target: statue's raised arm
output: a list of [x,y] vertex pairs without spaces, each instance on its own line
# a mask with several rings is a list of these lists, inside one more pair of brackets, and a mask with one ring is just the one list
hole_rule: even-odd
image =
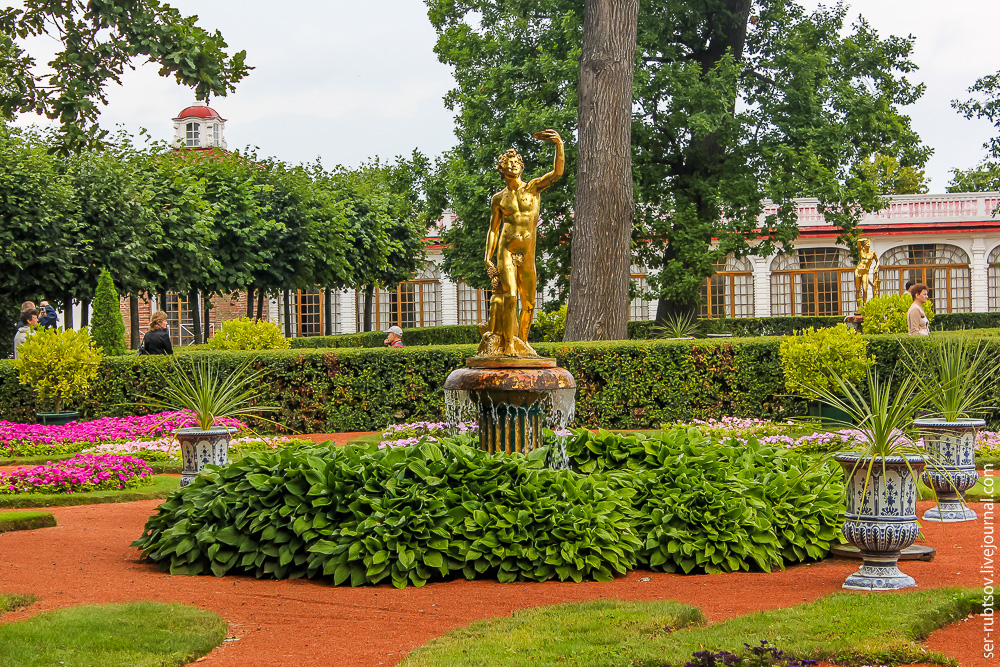
[[564,147],[563,142],[558,132],[553,129],[548,129],[532,134],[534,138],[544,141],[550,141],[556,145],[556,153],[554,163],[553,170],[540,177],[531,180],[528,185],[528,189],[537,192],[547,188],[557,181],[563,175],[565,162]]

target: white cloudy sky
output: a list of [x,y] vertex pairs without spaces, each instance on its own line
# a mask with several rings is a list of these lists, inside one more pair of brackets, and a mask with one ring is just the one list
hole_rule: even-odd
[[[182,13],[199,15],[201,26],[220,30],[234,50],[246,49],[249,63],[256,68],[229,97],[213,100],[212,105],[227,119],[226,136],[229,147],[259,146],[260,152],[293,163],[321,158],[325,165],[355,165],[371,156],[391,157],[417,148],[432,157],[453,146],[452,116],[441,100],[452,83],[449,68],[438,62],[432,50],[436,38],[421,0],[290,0],[280,3],[251,0],[171,0]],[[853,0],[851,14],[862,13],[881,34],[913,35],[917,38],[914,59],[921,69],[912,77],[928,85],[923,99],[908,110],[920,135],[936,150],[928,165],[932,193],[943,191],[953,167],[971,167],[983,156],[982,143],[996,131],[986,122],[961,119],[949,104],[980,76],[1000,70],[995,31],[1000,22],[1000,3],[995,0]],[[109,128],[120,122],[133,132],[145,126],[155,138],[168,139],[172,134],[171,118],[194,99],[190,91],[156,75],[156,66],[146,65],[126,76],[123,87],[110,91],[110,103],[102,116],[102,124]]]

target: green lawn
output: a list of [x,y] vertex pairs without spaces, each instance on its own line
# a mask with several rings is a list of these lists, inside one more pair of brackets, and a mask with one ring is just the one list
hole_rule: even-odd
[[[975,486],[966,492],[965,496],[966,502],[982,502],[987,498],[984,487],[984,481],[981,476]],[[917,483],[920,500],[934,500],[935,496],[932,490],[921,481]],[[996,500],[998,491],[996,484],[994,484],[994,497]]]
[[53,515],[49,512],[37,511],[16,511],[12,512],[0,512],[0,533],[19,530],[30,530],[45,527],[51,527],[56,525],[56,521]]
[[32,604],[37,600],[36,596],[23,594],[12,594],[0,593],[0,616],[4,613],[14,611]]
[[793,656],[850,665],[899,664],[918,662],[946,665],[954,663],[942,654],[926,653],[920,644],[932,631],[980,610],[981,590],[939,589],[890,594],[837,593],[805,605],[752,614],[704,627],[699,610],[672,601],[656,602],[623,602],[603,601],[519,610],[513,616],[482,621],[444,635],[413,651],[402,663],[403,667],[520,667],[524,665],[570,665],[580,667],[684,665],[694,652],[705,650],[743,653],[745,644],[756,646],[763,640]]
[[77,453],[69,453],[67,454],[58,454],[42,455],[27,457],[0,457],[0,466],[13,466],[28,465],[32,466],[39,465],[49,462],[61,461],[70,459],[77,455]]
[[89,605],[44,612],[26,620],[0,626],[0,667],[46,667],[54,665],[69,667],[157,667],[186,665],[205,655],[223,642],[227,632],[227,623],[214,613],[185,605],[139,602],[130,604]]
[[66,506],[122,502],[166,498],[170,493],[179,488],[180,477],[154,476],[154,484],[136,489],[99,491],[69,494],[26,494],[0,495],[0,508],[20,508]]

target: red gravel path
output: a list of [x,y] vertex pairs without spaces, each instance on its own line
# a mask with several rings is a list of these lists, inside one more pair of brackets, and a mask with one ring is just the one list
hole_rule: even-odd
[[[201,662],[206,666],[301,665],[375,666],[397,664],[408,651],[443,633],[482,618],[504,616],[519,608],[601,598],[631,600],[675,599],[700,607],[711,622],[763,609],[787,607],[835,592],[858,562],[839,559],[795,567],[784,572],[685,576],[638,571],[609,583],[514,583],[452,581],[401,590],[385,586],[357,588],[335,587],[316,581],[260,581],[243,577],[182,577],[160,573],[154,565],[137,562],[137,551],[129,546],[160,501],[148,501],[124,504],[52,508],[58,527],[0,534],[0,592],[33,593],[41,599],[27,611],[4,616],[4,622],[21,619],[43,610],[86,603],[151,599],[188,603],[213,609],[229,622],[232,639]],[[974,523],[923,526],[928,542],[939,550],[933,563],[907,562],[902,566],[922,587],[981,586],[982,520]],[[957,658],[964,667],[996,666],[997,660],[982,658],[982,619],[977,617],[934,633],[927,645]]]

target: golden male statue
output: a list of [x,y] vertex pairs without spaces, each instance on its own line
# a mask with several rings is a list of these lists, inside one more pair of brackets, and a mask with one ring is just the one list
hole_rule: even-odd
[[[485,267],[493,285],[487,322],[478,325],[482,336],[478,351],[479,356],[500,356],[515,357],[538,356],[526,341],[534,314],[536,290],[535,250],[540,208],[540,192],[556,182],[563,174],[565,158],[562,139],[555,130],[549,129],[533,134],[536,139],[550,141],[557,146],[553,170],[526,183],[521,178],[524,167],[523,158],[512,148],[498,158],[497,169],[506,182],[506,187],[491,198],[491,219],[485,251]],[[520,314],[518,318],[518,297],[520,297]]]
[[856,299],[859,307],[865,303],[870,298],[875,298],[879,296],[879,264],[877,254],[871,249],[871,240],[867,238],[858,239],[857,245],[859,260],[855,270]]

